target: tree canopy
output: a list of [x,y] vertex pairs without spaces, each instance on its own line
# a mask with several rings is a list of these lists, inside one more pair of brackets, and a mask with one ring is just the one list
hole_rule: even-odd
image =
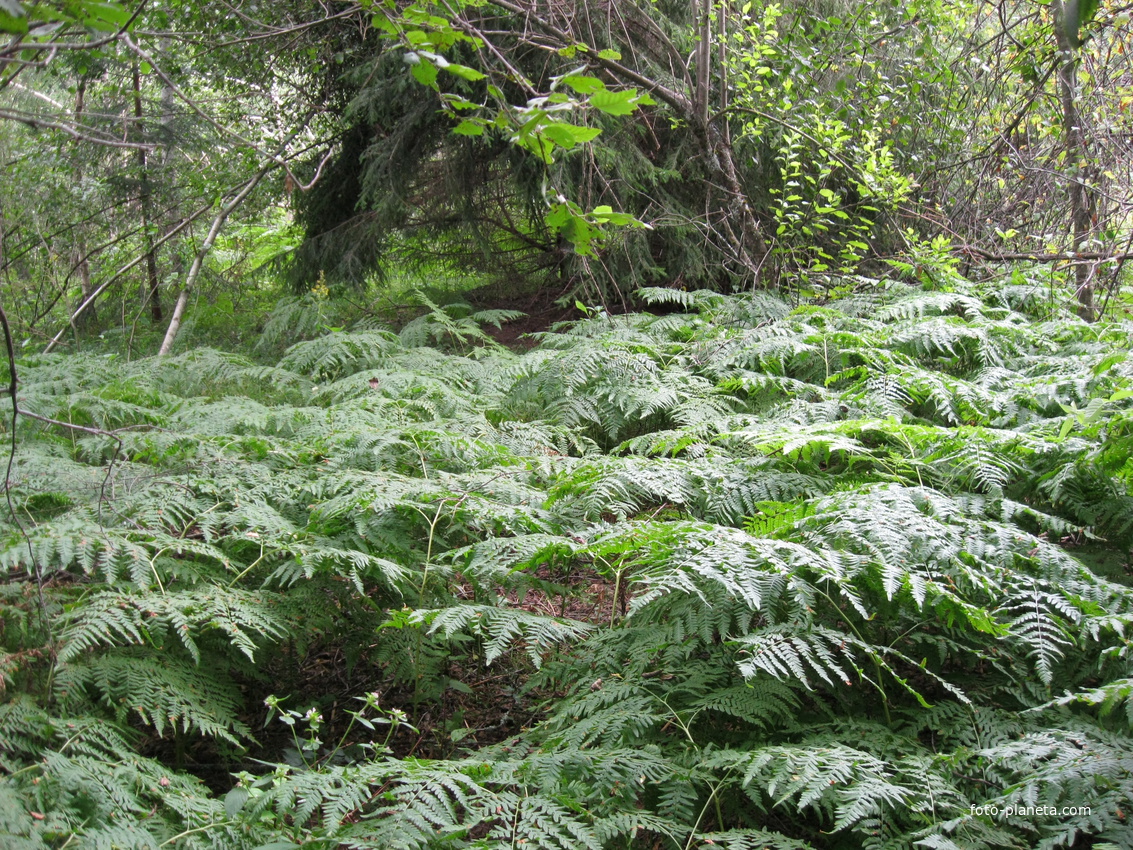
[[[981,2],[767,4],[620,0],[409,3],[390,0],[333,6],[230,4],[205,11],[195,4],[91,2],[23,4],[8,0],[0,26],[12,36],[0,55],[5,155],[4,272],[25,282],[8,299],[20,327],[55,340],[59,327],[84,325],[76,306],[98,293],[83,313],[134,314],[124,291],[137,288],[153,323],[169,320],[163,298],[200,298],[196,288],[212,276],[249,279],[273,257],[299,292],[321,283],[362,290],[414,268],[424,275],[473,275],[502,284],[537,281],[563,294],[618,305],[644,284],[715,290],[837,287],[839,277],[942,254],[960,258],[969,269],[1021,260],[1045,264],[1078,295],[1086,318],[1102,308],[1094,292],[1115,292],[1128,249],[1127,10],[1117,5]],[[233,264],[225,246],[252,261]]]

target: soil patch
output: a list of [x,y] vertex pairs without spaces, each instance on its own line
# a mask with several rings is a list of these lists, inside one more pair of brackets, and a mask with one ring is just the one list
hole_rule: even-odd
[[556,303],[562,294],[543,289],[518,295],[500,296],[498,291],[488,290],[469,294],[469,302],[478,309],[503,309],[524,312],[524,316],[506,323],[501,328],[485,325],[483,330],[500,344],[517,351],[525,351],[535,347],[539,341],[531,335],[548,330],[556,323],[582,318],[577,308]]

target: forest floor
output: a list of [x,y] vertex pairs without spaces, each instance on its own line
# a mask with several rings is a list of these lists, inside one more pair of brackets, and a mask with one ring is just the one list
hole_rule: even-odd
[[[545,288],[523,293],[503,292],[495,285],[466,293],[467,301],[478,310],[512,310],[522,312],[524,316],[504,323],[499,329],[487,324],[484,330],[499,343],[515,351],[522,352],[535,348],[540,340],[534,335],[551,330],[556,324],[585,318],[574,299],[564,293],[570,290],[559,291],[553,288]],[[591,311],[600,310],[612,315],[623,315],[633,311],[646,312],[663,312],[621,299],[605,304],[596,304],[589,307]]]
[[547,290],[538,290],[532,293],[517,295],[501,295],[494,287],[483,291],[469,294],[469,301],[475,308],[483,310],[513,310],[523,312],[523,317],[504,323],[499,329],[487,324],[484,330],[500,344],[517,351],[531,350],[539,343],[534,334],[546,331],[558,323],[580,318],[577,307],[561,305],[557,295]]

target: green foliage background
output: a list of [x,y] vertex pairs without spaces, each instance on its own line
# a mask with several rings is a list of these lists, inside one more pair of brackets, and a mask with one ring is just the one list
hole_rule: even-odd
[[[1130,544],[1133,539],[1129,326],[1084,323],[1024,273],[978,286],[939,268],[930,287],[848,277],[834,299],[792,305],[769,296],[645,290],[662,314],[592,315],[542,336],[536,349],[519,355],[496,346],[481,328],[508,316],[436,307],[398,333],[369,321],[327,332],[317,294],[284,306],[266,329],[261,360],[210,350],[128,363],[112,356],[30,355],[19,362],[25,409],[109,435],[19,420],[0,550],[0,842],[9,847],[495,847],[832,848],[1133,847],[1128,821],[1133,789]],[[1086,814],[997,818],[973,806],[1089,807]],[[488,709],[476,717],[451,711],[463,697]],[[311,676],[315,658],[333,658],[334,677]]]

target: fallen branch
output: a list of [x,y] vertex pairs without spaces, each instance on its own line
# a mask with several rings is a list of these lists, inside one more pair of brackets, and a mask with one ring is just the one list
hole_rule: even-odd
[[[49,353],[58,343],[69,327],[73,327],[76,319],[108,288],[129,271],[145,260],[146,255],[142,254],[123,266],[89,295],[76,309],[72,314],[67,325],[62,328],[51,340],[45,348],[43,353]],[[164,234],[161,238],[155,241],[153,247],[158,247],[178,234],[212,207],[211,202],[209,205],[201,207]]]
[[[230,200],[223,204],[213,220],[209,230],[194,259],[180,293],[158,355],[163,356],[168,355],[179,330],[187,304],[208,255],[213,245],[229,216],[255,189],[266,175],[278,167],[288,168],[284,155],[290,142],[304,129],[313,116],[313,112],[307,115],[299,125],[295,127],[268,160],[239,190]],[[310,184],[300,187],[307,190],[319,178],[323,164],[331,157],[328,151]]]

